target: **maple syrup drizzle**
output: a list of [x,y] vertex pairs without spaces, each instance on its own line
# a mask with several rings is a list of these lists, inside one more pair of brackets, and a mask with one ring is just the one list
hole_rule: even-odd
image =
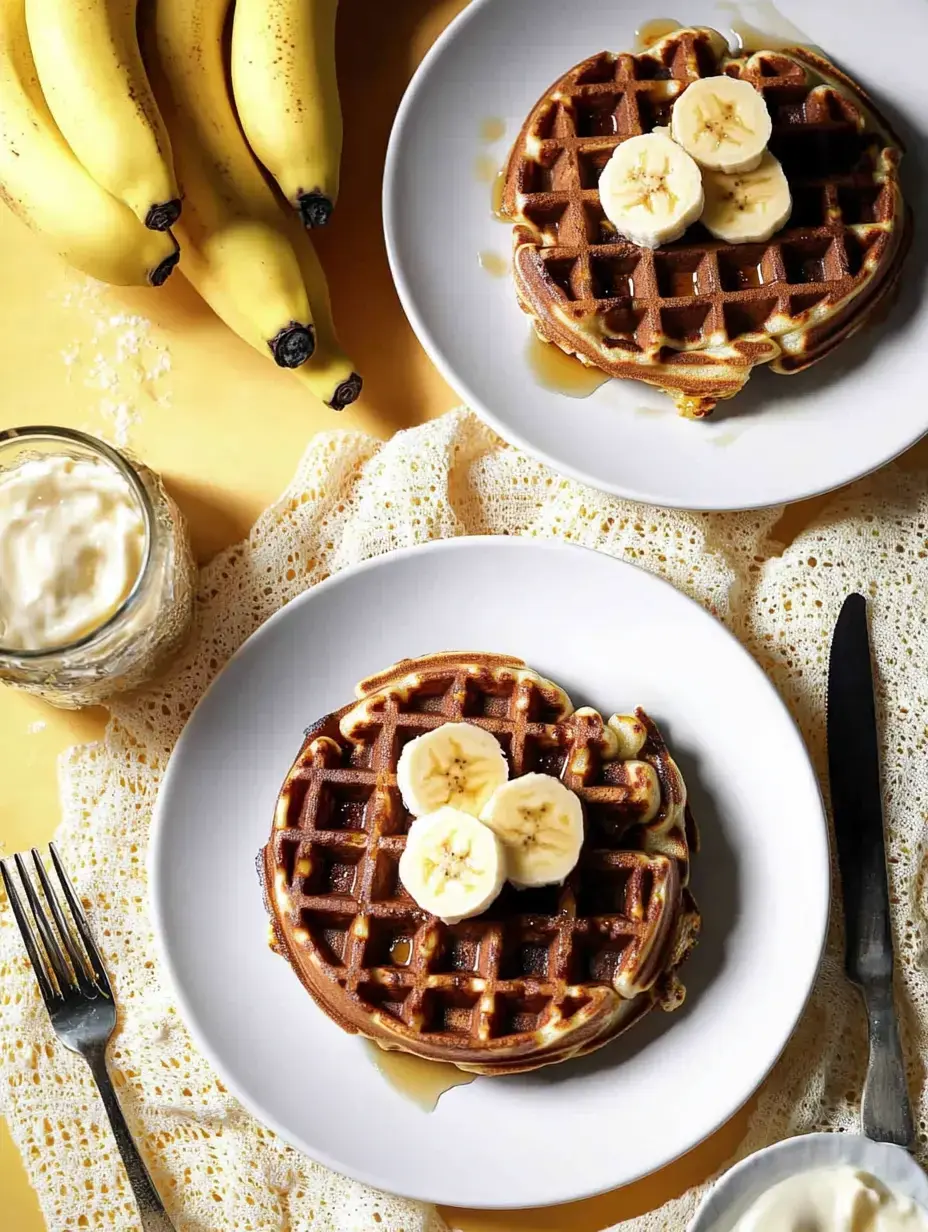
[[[754,10],[760,11],[762,20],[770,21],[770,29],[759,28],[744,17],[741,6],[734,0],[717,0],[716,8],[731,16],[727,24],[737,40],[739,52],[749,54],[759,51],[778,51],[797,46],[809,46],[811,40],[779,12],[773,3],[754,0],[751,6]],[[779,33],[773,32],[779,26]]]
[[493,143],[500,140],[503,136],[505,132],[505,123],[500,117],[488,117],[483,120],[480,126],[480,136],[482,140],[488,143]]
[[503,200],[506,178],[505,169],[499,169],[493,180],[491,195],[491,213],[498,220],[502,222],[510,222],[511,220],[505,217],[502,211]]
[[[738,43],[738,50],[745,55],[764,50],[775,51],[787,49],[791,47],[811,45],[809,38],[784,17],[770,0],[754,0],[751,6],[753,10],[759,11],[762,20],[769,21],[770,29],[765,29],[754,25],[744,17],[741,5],[735,0],[716,0],[716,9],[729,16],[727,24]],[[647,50],[663,38],[681,28],[681,23],[673,19],[658,17],[643,24],[635,33],[634,51],[638,53]]]
[[586,398],[611,379],[608,374],[597,368],[588,366],[572,356],[568,355],[555,345],[542,340],[533,332],[530,336],[526,351],[528,362],[539,384],[555,392],[576,398]]
[[398,1051],[385,1051],[371,1041],[365,1041],[374,1065],[383,1076],[397,1091],[427,1112],[434,1111],[442,1095],[450,1089],[472,1083],[477,1075],[463,1071],[450,1064],[430,1061]]
[[393,941],[389,953],[391,963],[397,966],[408,966],[412,952],[412,943],[410,939],[406,937],[399,937]]
[[498,161],[489,155],[485,154],[479,154],[475,160],[474,169],[475,177],[479,182],[493,184],[498,173],[499,169]]
[[681,28],[681,23],[673,19],[659,17],[650,20],[642,25],[635,33],[634,51],[639,52],[645,51],[666,36]]
[[498,254],[488,250],[478,252],[478,259],[479,263],[484,270],[493,277],[498,278],[502,278],[506,276],[509,270],[509,266],[507,260]]

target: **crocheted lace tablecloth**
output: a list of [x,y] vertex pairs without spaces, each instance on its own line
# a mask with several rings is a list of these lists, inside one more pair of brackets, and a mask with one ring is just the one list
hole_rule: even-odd
[[[246,541],[224,552],[201,572],[199,634],[166,679],[115,704],[103,742],[70,750],[61,761],[62,822],[56,840],[81,892],[120,999],[120,1028],[108,1054],[123,1106],[181,1232],[440,1232],[445,1226],[435,1210],[369,1191],[312,1163],[286,1146],[242,1109],[195,1050],[161,979],[148,915],[145,864],[152,807],[171,748],[205,687],[249,634],[292,597],[347,565],[393,549],[447,536],[500,533],[575,541],[661,574],[717,615],[762,663],[798,721],[824,784],[824,699],[829,635],[845,593],[858,589],[869,596],[878,665],[891,883],[905,1043],[922,1152],[927,1130],[921,1059],[928,1054],[928,985],[924,972],[924,824],[928,811],[928,632],[928,499],[924,475],[889,467],[836,496],[788,549],[771,538],[781,509],[734,515],[689,514],[628,504],[569,481],[507,446],[464,410],[381,443],[357,434],[330,432],[313,439],[287,492],[258,521]],[[87,1068],[56,1044],[8,909],[0,910],[0,1100],[52,1232],[101,1228],[132,1232],[140,1225]],[[867,1043],[862,1008],[842,974],[840,927],[833,921],[827,954],[807,1013],[754,1111],[742,1154],[790,1133],[856,1127]],[[682,1229],[700,1194],[694,1191],[622,1227],[629,1230]]]

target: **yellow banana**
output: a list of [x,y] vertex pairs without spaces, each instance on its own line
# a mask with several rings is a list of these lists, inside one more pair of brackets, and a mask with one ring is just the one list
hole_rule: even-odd
[[[294,221],[292,239],[313,307],[316,332],[316,349],[310,361],[293,371],[293,376],[314,395],[334,409],[340,410],[356,400],[362,389],[362,380],[338,343],[331,315],[328,292],[324,274],[309,236]],[[182,272],[218,316],[237,334],[265,356],[267,351],[251,317],[242,314],[230,295],[227,283],[215,277],[214,271],[194,253],[185,249]]]
[[335,410],[341,410],[358,399],[362,388],[362,379],[339,344],[332,315],[328,287],[324,272],[309,235],[294,220],[292,241],[312,306],[316,326],[317,348],[312,360],[296,374],[313,394]]
[[337,0],[236,0],[232,40],[232,79],[238,113],[252,149],[277,182],[286,198],[298,209],[305,227],[322,226],[327,222],[337,198],[342,139],[342,118],[335,70],[335,32]]
[[181,208],[168,136],[143,67],[136,32],[136,0],[25,0],[28,32],[40,82],[52,115],[79,160],[102,187],[127,205],[147,227],[164,231],[176,221]]
[[169,232],[148,231],[129,208],[99,186],[77,159],[54,122],[39,85],[27,35],[25,0],[0,0],[0,195],[29,226],[42,234],[69,263],[97,279],[120,285],[162,284],[178,261],[177,246]]
[[184,211],[176,229],[195,285],[207,279],[252,327],[262,348],[269,351],[279,366],[296,368],[309,358],[315,345],[312,313],[295,254],[283,232],[279,207],[241,132],[226,84],[222,38],[230,0],[156,0],[153,30],[143,32],[143,43],[152,84],[170,133],[178,176],[184,198]]

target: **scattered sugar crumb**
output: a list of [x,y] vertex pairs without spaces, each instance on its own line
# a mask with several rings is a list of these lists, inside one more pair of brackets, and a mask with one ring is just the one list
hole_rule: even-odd
[[47,726],[47,721],[39,719],[32,722],[28,725],[27,730],[31,735],[45,730]]
[[71,381],[71,370],[73,366],[79,359],[81,352],[81,343],[75,342],[62,350],[60,354],[63,362],[68,370],[68,381]]
[[111,291],[103,284],[88,278],[69,285],[60,302],[91,320],[91,340],[86,343],[75,341],[61,350],[60,354],[70,383],[76,374],[85,386],[100,393],[96,410],[107,426],[107,434],[117,446],[129,446],[134,427],[139,424],[148,404],[164,407],[171,405],[171,393],[165,382],[172,369],[172,357],[167,347],[153,335],[152,323],[141,315],[116,309],[108,300]]
[[114,443],[120,446],[128,445],[132,427],[141,421],[141,416],[133,410],[128,402],[122,401],[104,400],[100,407],[101,412],[112,425]]

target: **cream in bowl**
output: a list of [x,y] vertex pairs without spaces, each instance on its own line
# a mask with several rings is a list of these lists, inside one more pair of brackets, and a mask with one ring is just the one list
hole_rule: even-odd
[[104,460],[49,454],[29,459],[0,472],[0,644],[12,650],[43,651],[67,645],[90,634],[107,622],[127,599],[141,572],[146,550],[146,523],[143,509],[126,480]]
[[736,1225],[735,1232],[798,1232],[813,1228],[818,1232],[928,1232],[928,1213],[911,1198],[889,1188],[868,1173],[849,1165],[842,1165],[804,1170],[775,1184],[758,1198]]
[[92,437],[58,428],[23,428],[0,434],[0,678],[66,707],[98,703],[109,695],[141,684],[177,652],[192,619],[194,566],[184,520],[155,473]]
[[890,1143],[873,1141],[861,1135],[838,1132],[810,1134],[787,1139],[745,1158],[719,1178],[698,1209],[687,1232],[928,1232],[928,1176],[906,1150]]

